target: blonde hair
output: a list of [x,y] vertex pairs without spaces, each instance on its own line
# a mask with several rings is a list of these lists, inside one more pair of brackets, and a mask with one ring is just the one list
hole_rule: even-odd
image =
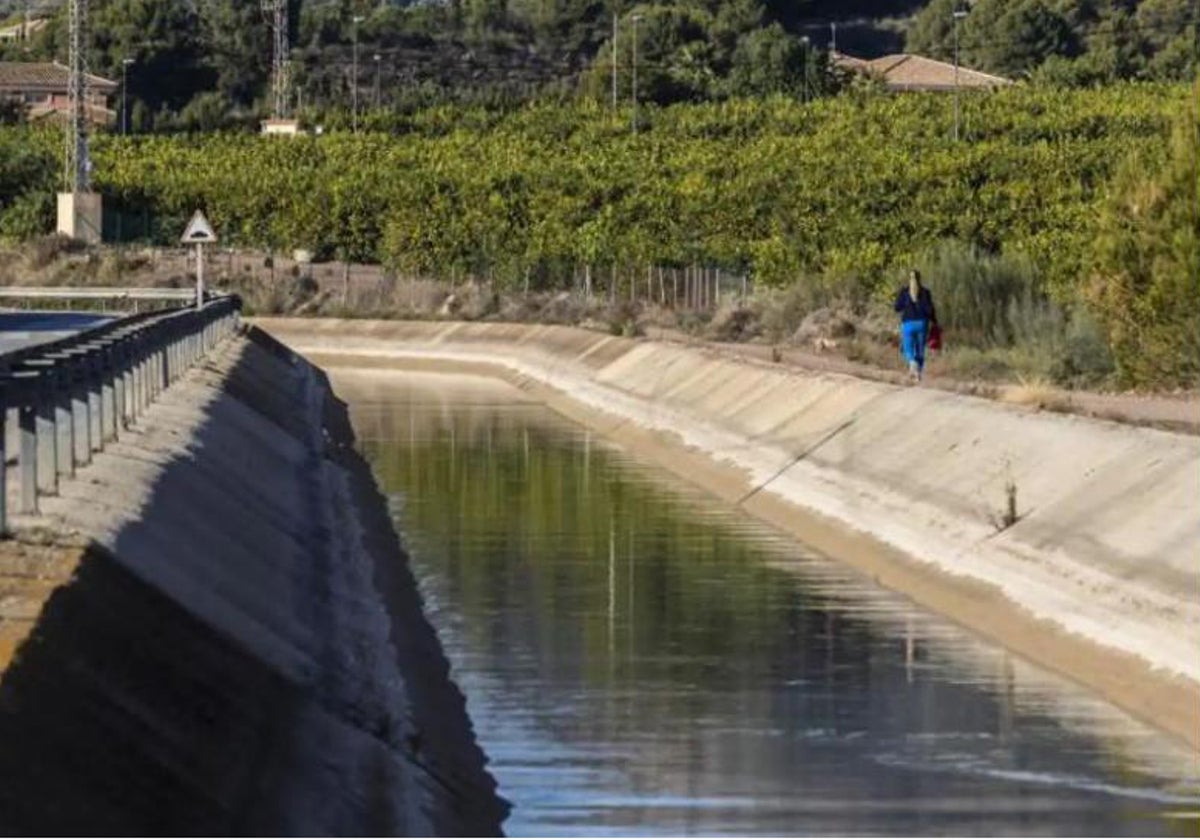
[[921,275],[919,270],[911,268],[909,276],[909,289],[910,295],[915,302],[921,288]]

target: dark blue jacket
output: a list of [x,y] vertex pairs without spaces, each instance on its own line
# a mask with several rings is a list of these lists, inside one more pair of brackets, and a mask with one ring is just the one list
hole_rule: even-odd
[[936,313],[930,291],[922,286],[919,291],[917,300],[913,301],[908,286],[904,286],[897,295],[894,306],[895,311],[901,314],[902,322],[917,321],[937,322]]

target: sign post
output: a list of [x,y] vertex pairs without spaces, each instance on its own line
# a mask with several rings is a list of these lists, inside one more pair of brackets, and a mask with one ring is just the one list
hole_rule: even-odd
[[196,308],[202,308],[204,299],[204,245],[215,244],[218,240],[214,230],[202,211],[197,210],[188,225],[181,239],[182,244],[191,244],[195,246],[196,260]]

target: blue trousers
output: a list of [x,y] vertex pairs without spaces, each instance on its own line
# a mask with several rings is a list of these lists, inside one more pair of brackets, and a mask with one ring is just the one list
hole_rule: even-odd
[[907,361],[911,364],[915,364],[918,370],[922,370],[925,362],[925,350],[928,334],[928,321],[922,320],[918,321],[906,321],[901,324],[900,336],[902,353]]

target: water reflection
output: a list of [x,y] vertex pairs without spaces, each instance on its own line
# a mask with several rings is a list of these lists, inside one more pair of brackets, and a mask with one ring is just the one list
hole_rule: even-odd
[[507,829],[512,834],[727,833],[1196,834],[1200,797],[1194,757],[1110,707],[912,607],[847,571],[605,445],[505,386],[465,377],[335,372],[335,385],[350,403],[362,444],[388,493],[426,598],[504,795],[515,803]]

